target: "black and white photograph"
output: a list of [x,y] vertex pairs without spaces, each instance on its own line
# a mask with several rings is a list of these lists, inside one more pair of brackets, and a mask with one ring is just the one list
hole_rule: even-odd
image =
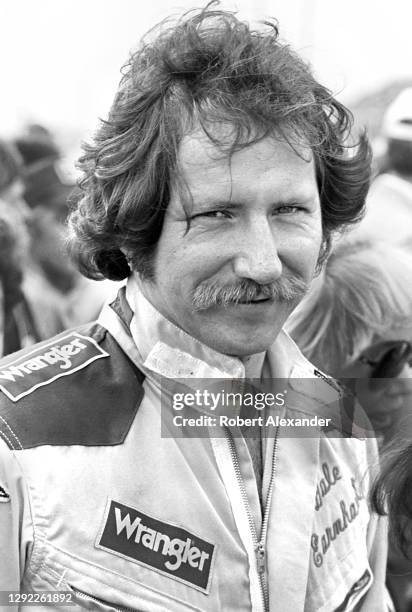
[[134,0],[0,0],[0,610],[135,612],[412,612],[412,7],[404,0],[327,2],[323,0],[157,0],[151,3]]

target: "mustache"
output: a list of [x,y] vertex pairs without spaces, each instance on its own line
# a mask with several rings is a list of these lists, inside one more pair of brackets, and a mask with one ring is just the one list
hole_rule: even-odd
[[284,276],[269,284],[260,284],[252,280],[248,280],[244,279],[238,283],[227,285],[222,285],[215,283],[201,283],[195,290],[192,297],[192,304],[195,311],[202,310],[215,306],[222,306],[224,307],[241,302],[249,302],[261,298],[267,298],[285,302],[293,302],[302,298],[307,292],[309,287],[307,283],[298,277],[288,276]]

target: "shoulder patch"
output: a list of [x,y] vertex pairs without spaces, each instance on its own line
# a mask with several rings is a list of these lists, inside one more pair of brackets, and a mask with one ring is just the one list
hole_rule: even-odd
[[103,350],[93,338],[81,335],[77,332],[71,332],[47,343],[42,343],[39,347],[26,352],[22,356],[13,358],[0,366],[0,389],[14,402],[35,391],[40,387],[48,385],[60,377],[67,376],[87,366],[95,360],[110,356],[107,352]]
[[107,330],[96,322],[74,330],[70,330],[52,339],[9,356],[0,362],[0,435],[10,448],[18,450],[44,445],[110,445],[121,444],[129,431],[144,394],[143,385],[144,376],[130,360]]

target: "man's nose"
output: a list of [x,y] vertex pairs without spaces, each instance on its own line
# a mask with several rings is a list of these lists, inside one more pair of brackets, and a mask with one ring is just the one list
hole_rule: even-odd
[[282,263],[279,257],[278,246],[273,230],[268,221],[257,223],[249,225],[242,234],[238,252],[233,261],[234,272],[238,278],[243,278],[252,280],[260,284],[268,284],[277,280],[282,275]]

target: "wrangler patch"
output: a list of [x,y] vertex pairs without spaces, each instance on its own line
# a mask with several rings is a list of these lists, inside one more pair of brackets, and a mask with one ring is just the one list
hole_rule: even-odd
[[138,510],[115,501],[109,500],[105,516],[103,531],[97,538],[96,547],[104,549],[154,569],[170,577],[174,578],[202,591],[208,594],[215,546],[180,527],[161,521],[142,513]]
[[82,335],[76,332],[72,332],[53,341],[29,352],[25,352],[23,356],[6,363],[0,371],[0,388],[14,403],[38,388],[49,384],[59,378],[73,373],[85,367],[97,359],[110,355],[100,347],[94,339]]

